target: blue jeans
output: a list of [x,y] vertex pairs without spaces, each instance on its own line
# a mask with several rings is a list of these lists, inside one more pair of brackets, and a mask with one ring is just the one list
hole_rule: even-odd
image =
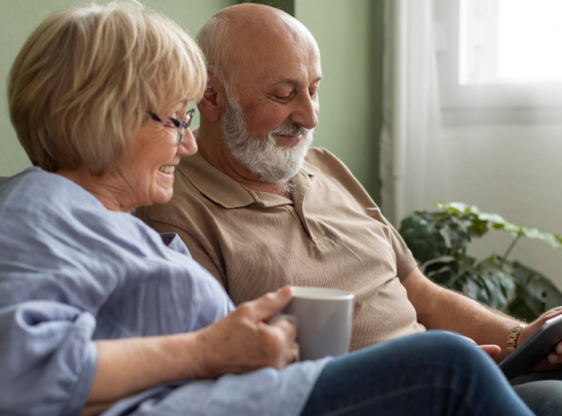
[[537,416],[558,416],[562,414],[562,369],[553,371],[547,372],[532,372],[513,378],[510,382],[516,392]]
[[317,381],[301,415],[306,416],[330,415],[423,416],[453,415],[458,416],[479,415],[508,416],[529,415],[533,414],[518,396],[492,360],[488,356],[466,340],[455,335],[436,331],[431,331],[383,343],[336,358],[327,365]]

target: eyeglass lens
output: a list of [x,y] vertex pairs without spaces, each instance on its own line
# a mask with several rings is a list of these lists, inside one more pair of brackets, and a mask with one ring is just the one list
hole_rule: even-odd
[[178,135],[177,144],[179,145],[181,141],[181,139],[186,130],[190,125],[195,111],[196,110],[192,109],[187,112],[185,119],[181,122],[181,126],[178,127]]
[[[184,120],[180,122],[180,121],[174,118],[170,117],[169,119],[176,128],[178,129],[177,144],[179,146],[182,137],[188,127],[190,126],[195,111],[196,110],[192,109],[187,112]],[[152,112],[148,112],[148,115],[154,120],[158,122],[163,123],[163,122],[156,114]]]

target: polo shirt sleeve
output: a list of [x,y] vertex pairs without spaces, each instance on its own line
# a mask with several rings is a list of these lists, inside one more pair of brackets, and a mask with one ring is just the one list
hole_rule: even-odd
[[378,221],[383,223],[387,228],[387,233],[386,235],[393,248],[396,258],[397,277],[402,281],[412,273],[418,265],[412,253],[399,233],[393,225],[389,223],[387,219],[383,215],[378,207],[373,201],[374,209],[370,210],[372,213],[372,217]]

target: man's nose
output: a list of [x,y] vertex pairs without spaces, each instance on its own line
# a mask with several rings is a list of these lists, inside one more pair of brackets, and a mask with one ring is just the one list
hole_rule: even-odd
[[292,122],[299,124],[307,129],[313,129],[318,125],[319,104],[317,100],[312,98],[308,93],[300,96],[296,101],[296,106],[290,118]]

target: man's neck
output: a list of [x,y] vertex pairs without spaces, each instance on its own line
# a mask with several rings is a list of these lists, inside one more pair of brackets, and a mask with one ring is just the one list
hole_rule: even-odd
[[292,200],[292,195],[289,191],[288,182],[274,183],[263,182],[260,178],[238,163],[238,162],[232,155],[225,143],[220,129],[214,129],[213,126],[201,126],[197,137],[199,152],[204,159],[214,167],[250,190],[268,193],[280,196]]

